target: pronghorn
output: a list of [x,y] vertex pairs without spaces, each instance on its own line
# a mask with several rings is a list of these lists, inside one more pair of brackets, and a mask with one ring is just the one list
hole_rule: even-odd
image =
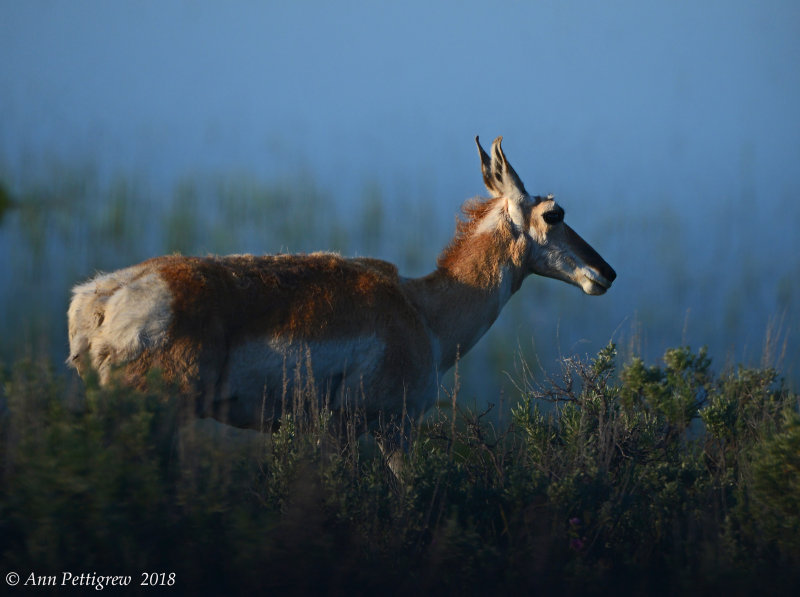
[[453,239],[439,256],[435,271],[421,278],[403,278],[392,263],[366,258],[349,259],[333,254],[202,257],[164,256],[94,278],[75,287],[68,313],[70,352],[68,361],[82,376],[92,367],[103,385],[117,377],[129,385],[146,386],[147,372],[158,369],[164,379],[177,385],[182,395],[194,398],[201,417],[211,416],[236,426],[267,430],[280,412],[282,398],[295,379],[286,364],[309,363],[320,393],[325,392],[332,410],[342,409],[346,400],[358,393],[366,419],[375,421],[380,413],[416,416],[435,402],[440,377],[482,337],[529,273],[561,279],[592,295],[604,294],[616,277],[614,270],[564,222],[564,211],[551,196],[530,196],[503,153],[499,136],[487,155],[476,136],[484,183],[492,197],[467,201]]

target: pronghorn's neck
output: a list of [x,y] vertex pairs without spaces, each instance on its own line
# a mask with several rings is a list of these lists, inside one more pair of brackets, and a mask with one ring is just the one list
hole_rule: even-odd
[[445,372],[451,368],[459,356],[463,356],[485,333],[496,319],[513,292],[516,283],[512,274],[504,274],[498,284],[492,287],[484,288],[465,283],[455,278],[447,271],[440,269],[425,277],[408,281],[408,293],[422,314],[429,330],[433,346],[434,357],[438,371]]
[[443,372],[452,367],[459,355],[464,355],[487,331],[513,293],[517,291],[528,272],[525,266],[529,245],[528,237],[516,233],[510,221],[503,216],[505,205],[502,199],[468,203],[464,209],[468,219],[459,223],[455,238],[439,257],[437,270],[427,276],[407,282],[408,292],[426,320],[437,353],[439,370]]

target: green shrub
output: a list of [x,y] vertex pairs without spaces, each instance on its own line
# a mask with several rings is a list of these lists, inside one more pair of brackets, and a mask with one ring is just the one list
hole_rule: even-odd
[[491,422],[490,409],[476,413],[453,402],[434,410],[422,423],[406,422],[409,448],[400,480],[389,472],[356,411],[341,419],[302,393],[294,397],[273,436],[233,430],[207,422],[183,422],[168,388],[143,394],[124,388],[99,388],[93,381],[81,392],[40,363],[19,362],[4,376],[2,401],[8,406],[1,422],[0,555],[3,570],[52,575],[67,570],[122,574],[150,571],[176,572],[175,592],[383,593],[434,592],[485,594],[502,592],[572,593],[699,593],[733,589],[738,594],[792,588],[800,569],[800,420],[797,397],[781,384],[775,371],[744,369],[714,374],[706,351],[668,350],[661,365],[647,365],[635,359],[618,372],[613,344],[589,361],[565,358],[559,379],[520,379],[521,396],[505,429]]

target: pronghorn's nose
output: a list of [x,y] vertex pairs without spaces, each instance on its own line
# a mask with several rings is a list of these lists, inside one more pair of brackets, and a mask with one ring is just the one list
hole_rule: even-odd
[[599,273],[606,283],[605,286],[609,288],[617,276],[615,270],[598,254],[594,252],[595,259],[593,263],[591,262],[591,267]]
[[[584,269],[583,273],[592,283],[599,285],[602,289],[601,294],[610,288],[617,275],[614,269],[601,258],[597,255],[597,261]],[[595,287],[593,290],[597,290]]]

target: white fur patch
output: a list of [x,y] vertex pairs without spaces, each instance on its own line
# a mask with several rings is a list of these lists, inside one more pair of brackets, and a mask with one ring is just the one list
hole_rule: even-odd
[[99,371],[102,383],[108,381],[110,364],[125,362],[137,358],[145,348],[162,346],[165,341],[171,317],[171,306],[172,297],[166,282],[153,272],[142,275],[142,268],[135,266],[115,272],[100,275],[89,281],[75,287],[68,313],[70,348],[69,362],[78,366],[88,354],[92,366]]
[[481,220],[475,229],[475,234],[477,235],[493,233],[498,227],[503,216],[503,208],[499,201]]
[[525,197],[519,197],[507,199],[507,209],[512,223],[516,228],[518,230],[523,230],[525,226],[524,215],[522,207],[525,201]]
[[518,197],[516,198],[508,198],[504,201],[498,201],[479,223],[474,231],[476,235],[493,233],[499,226],[506,213],[513,226],[518,230],[524,229],[524,215],[522,207],[525,201],[525,197]]
[[146,348],[152,348],[160,346],[164,343],[171,317],[171,307],[172,296],[166,283],[157,273],[153,272],[136,279],[122,287],[109,298],[106,304],[105,317],[100,329],[100,339],[114,349],[119,361],[128,361],[137,357]]

